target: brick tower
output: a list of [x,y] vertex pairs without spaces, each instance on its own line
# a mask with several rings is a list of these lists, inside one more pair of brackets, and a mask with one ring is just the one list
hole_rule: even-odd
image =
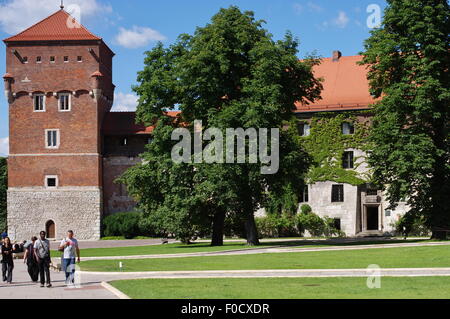
[[94,240],[100,238],[100,221],[102,213],[102,125],[105,114],[109,112],[113,102],[114,86],[112,82],[112,59],[114,54],[100,38],[94,35],[72,18],[62,7],[59,11],[15,36],[5,39],[6,49],[6,72],[4,76],[5,92],[9,104],[10,154],[8,161],[8,229],[10,237],[17,240],[27,239],[45,229],[49,238],[62,239],[68,229],[73,229],[79,239]]

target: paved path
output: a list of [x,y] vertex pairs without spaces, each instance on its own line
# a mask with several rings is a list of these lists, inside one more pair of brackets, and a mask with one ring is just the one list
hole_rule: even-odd
[[0,285],[0,294],[2,298],[15,299],[117,299],[116,295],[104,288],[101,284],[100,276],[86,276],[80,275],[81,283],[78,288],[67,288],[64,283],[64,273],[51,272],[53,288],[40,288],[39,284],[32,283],[28,275],[26,268],[22,260],[16,260],[13,275],[13,282],[11,285],[1,282]]
[[427,243],[400,243],[372,244],[366,245],[344,246],[316,247],[300,247],[282,246],[233,250],[218,251],[212,252],[200,252],[190,253],[168,254],[142,255],[128,256],[114,256],[92,257],[85,257],[81,259],[85,261],[92,260],[119,260],[142,259],[180,258],[187,257],[200,257],[215,256],[238,255],[244,255],[268,253],[294,253],[307,252],[330,251],[357,250],[369,249],[411,247],[434,246],[450,246],[450,242],[431,242]]
[[[295,277],[299,278],[306,277],[366,277],[376,275],[373,270],[363,269],[291,269],[287,270],[242,270],[220,271],[176,271],[130,272],[112,272],[108,273],[104,272],[81,272],[82,277],[93,278],[104,281],[120,280],[162,278],[170,279],[183,278],[242,278]],[[424,276],[450,276],[450,268],[388,268],[380,270],[379,276],[411,277]]]

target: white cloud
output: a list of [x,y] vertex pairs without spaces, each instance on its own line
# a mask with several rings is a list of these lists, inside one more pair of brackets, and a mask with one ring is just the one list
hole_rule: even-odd
[[349,19],[347,15],[344,11],[339,11],[338,17],[332,20],[333,25],[334,25],[340,28],[345,28],[347,25],[349,21]]
[[162,41],[166,39],[166,37],[157,31],[150,28],[146,27],[133,26],[132,29],[126,29],[122,27],[119,28],[119,33],[114,40],[120,45],[126,48],[130,48],[132,49],[147,46],[150,42],[155,41]]
[[0,138],[0,156],[8,156],[9,154],[9,138],[7,137],[3,138]]
[[[11,34],[16,34],[45,18],[59,9],[59,1],[51,0],[8,0],[0,2],[0,29],[6,33]],[[94,17],[98,17],[99,14],[107,12],[108,13],[112,12],[111,6],[101,4],[96,0],[67,0],[63,3],[68,12],[72,14],[82,23],[84,18]],[[72,5],[79,5],[79,13],[71,10]]]
[[319,12],[323,11],[323,8],[320,6],[316,4],[311,1],[310,0],[307,4],[307,6],[310,12],[311,11],[315,12]]
[[112,110],[113,111],[135,111],[137,107],[138,103],[138,98],[135,94],[129,93],[125,94],[125,93],[120,92],[114,94],[114,104]]

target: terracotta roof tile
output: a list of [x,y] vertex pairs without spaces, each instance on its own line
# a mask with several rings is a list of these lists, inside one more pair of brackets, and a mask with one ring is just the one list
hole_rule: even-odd
[[96,36],[89,31],[82,25],[77,22],[70,14],[63,10],[58,10],[58,11],[41,21],[35,24],[17,35],[4,39],[4,42],[23,41],[47,41],[70,40],[101,40],[101,38]]
[[330,58],[323,59],[321,64],[314,67],[314,74],[316,78],[324,78],[323,84],[322,99],[308,105],[304,105],[300,103],[296,104],[297,112],[326,111],[361,109],[367,108],[376,101],[370,94],[366,68],[357,64],[362,58],[362,56],[344,56],[335,62]]

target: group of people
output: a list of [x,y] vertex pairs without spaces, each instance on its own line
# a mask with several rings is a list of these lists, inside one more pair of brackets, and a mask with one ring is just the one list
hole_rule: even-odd
[[[33,283],[38,283],[40,278],[40,287],[52,287],[50,275],[51,256],[50,247],[50,243],[46,236],[46,232],[41,230],[39,238],[33,236],[30,242],[25,242],[21,244],[13,245],[6,233],[2,234],[1,252],[2,260],[2,270],[3,282],[10,284],[12,283],[14,264],[13,254],[17,253],[24,252],[24,262],[27,266],[29,275]],[[62,252],[61,263],[62,269],[65,273],[66,281],[66,285],[74,284],[75,272],[75,266],[76,262],[80,262],[80,252],[78,242],[74,237],[73,231],[69,230],[66,237],[60,243],[58,250]]]

